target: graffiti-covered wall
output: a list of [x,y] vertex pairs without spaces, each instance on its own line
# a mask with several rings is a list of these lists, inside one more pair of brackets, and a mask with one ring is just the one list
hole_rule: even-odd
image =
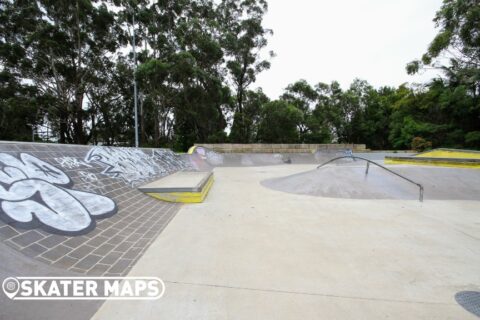
[[[150,198],[136,190],[137,186],[154,180],[179,170],[193,170],[189,160],[167,149],[148,149],[46,144],[14,143],[0,142],[0,241],[20,250],[54,263],[58,260],[53,249],[58,248],[69,256],[68,251],[74,251],[83,245],[91,250],[84,255],[71,256],[75,269],[90,269],[104,258],[104,254],[93,253],[100,247],[113,249],[128,238],[130,245],[134,247],[137,240],[153,235],[165,220],[155,229],[157,219],[166,218],[162,214],[173,206]],[[126,251],[132,248],[125,246],[116,252],[120,259]],[[119,242],[106,246],[113,237],[122,235]],[[87,256],[97,262],[93,263],[79,263]],[[111,260],[102,268],[113,267]],[[85,240],[85,245],[81,243],[80,239]]]

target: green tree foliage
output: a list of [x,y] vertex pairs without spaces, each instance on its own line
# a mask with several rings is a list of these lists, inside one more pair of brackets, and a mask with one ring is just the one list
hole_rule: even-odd
[[[444,69],[448,75],[456,81],[467,85],[474,94],[478,95],[480,88],[480,69],[480,3],[476,0],[444,0],[441,8],[436,14],[434,21],[439,31],[429,46],[427,51],[423,56],[421,60],[414,61],[407,65],[407,72],[414,73],[418,72],[419,68],[430,66]],[[449,63],[445,65],[441,58],[448,58]]]
[[248,90],[245,94],[243,113],[235,112],[233,123],[229,137],[230,141],[243,141],[249,143],[256,142],[260,119],[262,118],[262,106],[271,100],[264,94],[262,90],[259,89],[255,91]]
[[280,98],[293,105],[303,113],[302,120],[298,125],[299,137],[300,142],[306,142],[310,141],[315,138],[311,128],[309,128],[314,126],[315,119],[313,119],[312,110],[315,102],[319,94],[304,80],[300,80],[290,85],[285,89],[285,93]]
[[113,13],[109,10],[106,2],[101,3],[87,0],[63,1],[28,1],[12,0],[2,2],[1,21],[0,59],[3,69],[16,77],[16,81],[20,83],[25,80],[31,82],[40,96],[48,96],[49,105],[39,106],[39,114],[48,114],[48,118],[57,132],[61,142],[88,143],[92,132],[86,128],[85,124],[90,121],[90,110],[84,108],[86,94],[94,83],[96,77],[105,64],[104,59],[118,47]]
[[[139,27],[142,31],[144,48],[140,55],[140,64],[137,73],[141,89],[145,97],[141,119],[143,141],[156,146],[172,141],[177,148],[186,149],[196,141],[217,142],[226,140],[224,110],[230,99],[230,89],[225,86],[222,66],[224,59],[224,49],[220,46],[219,25],[215,20],[216,14],[215,7],[212,1],[165,1],[145,5],[140,14]],[[147,132],[154,132],[149,136]]]
[[421,92],[417,97],[420,103],[419,110],[423,111],[420,116],[410,115],[409,119],[410,128],[418,128],[436,137],[434,145],[466,146],[480,149],[480,144],[477,137],[480,130],[480,3],[476,0],[444,0],[441,8],[436,14],[434,21],[439,30],[421,60],[414,61],[407,65],[407,71],[411,74],[418,72],[422,68],[438,68],[443,70],[446,77],[442,79],[437,79],[428,85],[428,92]]
[[293,105],[283,100],[275,100],[267,103],[263,105],[261,115],[258,132],[258,142],[283,143],[293,143],[298,142],[299,136],[298,127],[302,120],[303,115],[301,111]]
[[0,139],[5,140],[15,140],[32,141],[32,131],[31,124],[36,123],[37,113],[37,105],[40,103],[37,100],[37,92],[34,86],[20,84],[14,76],[6,70],[0,73]]
[[[235,94],[233,99],[234,121],[236,121],[234,134],[232,138],[236,142],[248,142],[251,133],[247,126],[251,121],[248,117],[249,116],[244,109],[247,92],[248,87],[256,80],[256,76],[261,72],[270,68],[270,61],[261,58],[260,53],[263,48],[267,45],[267,36],[273,32],[263,27],[262,22],[263,17],[267,10],[267,2],[264,0],[249,0],[245,1],[229,0],[222,0],[217,10],[218,15],[221,26],[221,45],[225,48],[226,58],[226,64],[229,75],[229,80],[231,83]],[[269,55],[273,56],[272,51]]]

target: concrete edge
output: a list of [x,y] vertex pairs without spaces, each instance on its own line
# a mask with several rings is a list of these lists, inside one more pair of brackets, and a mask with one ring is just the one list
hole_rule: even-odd
[[[195,187],[179,188],[146,188],[140,185],[137,189],[142,192],[145,193],[161,193],[182,192],[201,192],[204,187],[207,183],[210,178],[213,174],[213,172],[209,172],[208,173]],[[201,171],[203,172],[207,172],[208,171]],[[162,179],[165,178],[164,176]]]

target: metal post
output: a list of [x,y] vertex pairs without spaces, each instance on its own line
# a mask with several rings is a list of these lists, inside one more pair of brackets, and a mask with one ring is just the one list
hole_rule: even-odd
[[134,109],[135,131],[135,147],[139,148],[139,139],[138,124],[137,91],[136,73],[137,69],[136,47],[135,36],[135,24],[134,11],[132,14],[132,43],[134,62],[134,73],[133,77],[134,81]]

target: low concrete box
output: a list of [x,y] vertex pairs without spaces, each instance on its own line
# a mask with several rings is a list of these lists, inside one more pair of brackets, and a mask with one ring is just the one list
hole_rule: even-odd
[[142,186],[138,187],[139,190],[153,197],[161,200],[170,202],[193,203],[203,202],[213,183],[213,172],[193,171],[180,171]]

